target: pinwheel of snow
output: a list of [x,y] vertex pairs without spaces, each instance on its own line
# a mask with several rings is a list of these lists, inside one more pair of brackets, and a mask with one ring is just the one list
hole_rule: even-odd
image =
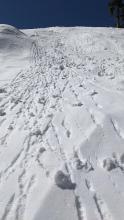
[[123,165],[124,163],[124,155],[123,153],[120,157],[120,160]]
[[6,92],[5,88],[0,88],[0,93],[6,93]]
[[108,171],[110,171],[116,168],[117,166],[114,160],[110,158],[107,158],[103,160],[103,167]]
[[2,109],[0,109],[0,116],[5,116],[6,114],[4,110]]
[[64,190],[74,190],[76,186],[76,185],[77,184],[73,183],[72,182],[69,175],[66,174],[62,171],[60,170],[56,173],[55,178],[55,182],[58,187]]

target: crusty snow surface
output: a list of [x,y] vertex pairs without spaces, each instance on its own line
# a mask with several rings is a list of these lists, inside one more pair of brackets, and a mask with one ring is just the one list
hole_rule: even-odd
[[120,30],[109,28],[87,28],[83,27],[71,28],[54,28],[27,30],[20,31],[8,25],[0,25],[0,220],[124,220],[124,30]]

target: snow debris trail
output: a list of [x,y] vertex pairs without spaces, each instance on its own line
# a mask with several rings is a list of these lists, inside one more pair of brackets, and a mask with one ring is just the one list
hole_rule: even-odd
[[60,27],[53,28],[29,30],[24,30],[20,31],[10,26],[4,25],[0,25],[0,60],[2,64],[0,68],[0,220],[104,220],[123,220],[124,212],[123,206],[124,202],[124,189],[123,185],[124,179],[124,107],[123,103],[124,97],[124,31],[110,28],[58,28]]

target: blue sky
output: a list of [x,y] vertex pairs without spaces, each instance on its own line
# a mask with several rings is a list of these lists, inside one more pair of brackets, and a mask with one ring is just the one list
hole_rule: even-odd
[[109,15],[107,6],[108,2],[108,0],[56,0],[0,0],[0,23],[5,23],[13,25],[19,28],[31,28],[38,27],[61,26],[109,26],[113,25],[113,20]]

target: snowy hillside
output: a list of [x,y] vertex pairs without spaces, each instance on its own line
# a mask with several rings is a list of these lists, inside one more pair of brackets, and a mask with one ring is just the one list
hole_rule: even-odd
[[0,220],[124,220],[124,163],[124,30],[120,30],[109,28],[55,28],[28,30],[24,30],[20,31],[8,25],[0,25]]

